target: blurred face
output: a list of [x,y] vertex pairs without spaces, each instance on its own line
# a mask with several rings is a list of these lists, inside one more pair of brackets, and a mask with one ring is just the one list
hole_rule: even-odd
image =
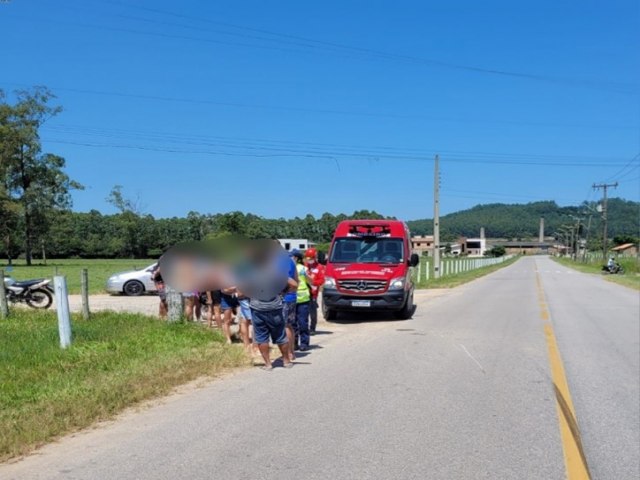
[[305,257],[305,264],[308,265],[312,266],[315,265],[316,261],[316,259],[312,257]]

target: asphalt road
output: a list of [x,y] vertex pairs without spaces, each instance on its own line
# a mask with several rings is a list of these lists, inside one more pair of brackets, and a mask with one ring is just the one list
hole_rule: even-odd
[[358,317],[356,322],[329,325],[324,334],[314,337],[318,345],[291,370],[245,371],[168,398],[151,407],[48,446],[24,460],[0,467],[1,479],[252,479],[566,479],[565,442],[560,432],[555,378],[544,328],[554,329],[581,437],[583,452],[593,479],[640,479],[640,298],[636,291],[567,269],[542,257],[526,259],[477,281],[442,294],[418,294],[418,310],[411,321],[391,321],[383,318]]

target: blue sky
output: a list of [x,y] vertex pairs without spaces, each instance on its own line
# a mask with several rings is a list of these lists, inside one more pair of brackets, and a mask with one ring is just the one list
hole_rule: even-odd
[[191,210],[203,212],[248,211],[271,218],[369,209],[408,220],[433,215],[433,155],[441,154],[442,213],[452,212],[481,203],[555,200],[562,206],[600,197],[590,187],[595,182],[620,180],[620,186],[611,195],[640,201],[640,14],[638,2],[478,1],[327,1],[321,2],[236,0],[206,1],[13,0],[0,4],[0,31],[2,35],[0,87],[6,91],[32,85],[48,85],[65,111],[47,123],[41,134],[45,149],[66,157],[69,174],[88,188],[73,195],[75,210],[114,211],[104,200],[113,185],[122,184],[126,196],[138,197],[145,211],[156,216],[184,215]]

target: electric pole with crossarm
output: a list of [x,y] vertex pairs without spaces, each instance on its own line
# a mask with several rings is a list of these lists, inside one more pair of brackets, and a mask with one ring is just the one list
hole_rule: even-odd
[[440,185],[439,168],[439,156],[436,154],[434,164],[434,218],[433,222],[434,240],[433,252],[434,264],[434,278],[437,279],[441,277],[441,273],[440,269],[441,265],[440,258],[440,217],[439,208],[440,198],[439,189]]
[[601,184],[593,184],[593,189],[596,190],[603,189],[602,220],[603,218],[603,260],[606,261],[607,257],[608,248],[607,247],[608,237],[607,239],[608,234],[607,227],[608,229],[607,210],[607,192],[610,187],[617,188],[619,182],[616,182],[612,184],[603,183]]

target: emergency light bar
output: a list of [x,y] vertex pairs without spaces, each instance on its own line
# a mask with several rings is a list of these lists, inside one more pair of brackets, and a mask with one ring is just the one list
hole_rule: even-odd
[[354,225],[350,226],[349,231],[349,236],[362,237],[377,237],[390,236],[391,232],[388,225],[368,225]]

